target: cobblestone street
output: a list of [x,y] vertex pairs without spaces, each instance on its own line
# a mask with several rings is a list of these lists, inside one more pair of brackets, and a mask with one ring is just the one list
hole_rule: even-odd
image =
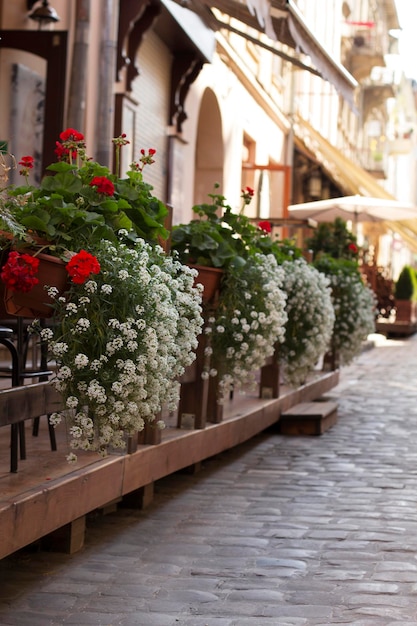
[[284,436],[271,431],[204,463],[198,474],[177,474],[158,482],[153,503],[143,511],[121,509],[111,514],[90,518],[85,549],[73,556],[24,550],[1,561],[0,624],[22,626],[72,625],[77,626],[290,626],[341,624],[356,626],[417,626],[417,335],[407,339],[379,340],[373,349],[367,350],[350,366],[341,369],[340,384],[325,397],[338,402],[338,423],[321,437]]

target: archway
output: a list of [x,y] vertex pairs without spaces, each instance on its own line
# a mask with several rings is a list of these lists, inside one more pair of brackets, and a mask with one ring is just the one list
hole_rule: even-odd
[[223,174],[224,152],[222,129],[222,123],[220,109],[215,94],[211,89],[207,88],[204,93],[201,103],[198,122],[195,158],[194,204],[207,203],[207,194],[212,192],[214,183],[218,182],[220,185],[220,193],[223,186]]

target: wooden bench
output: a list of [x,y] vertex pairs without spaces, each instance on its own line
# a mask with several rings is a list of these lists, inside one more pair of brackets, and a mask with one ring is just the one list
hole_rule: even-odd
[[337,405],[335,402],[323,401],[316,401],[314,402],[307,402],[298,404],[281,414],[278,424],[279,430],[282,434],[289,435],[320,435],[337,423]]

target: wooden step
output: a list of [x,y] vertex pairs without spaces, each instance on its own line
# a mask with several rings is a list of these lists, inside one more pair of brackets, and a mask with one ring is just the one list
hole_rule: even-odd
[[316,401],[312,402],[299,403],[281,414],[278,424],[281,433],[287,435],[320,435],[337,423],[337,403],[328,401]]

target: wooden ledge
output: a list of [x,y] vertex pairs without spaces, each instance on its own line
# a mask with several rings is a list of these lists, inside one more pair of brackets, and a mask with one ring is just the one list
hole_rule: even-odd
[[[224,406],[224,417],[221,423],[210,423],[203,429],[191,430],[169,427],[161,432],[161,443],[154,445],[138,445],[137,450],[131,454],[109,456],[103,459],[92,453],[80,454],[80,461],[75,468],[66,462],[65,437],[58,445],[58,450],[52,453],[45,443],[43,457],[40,452],[41,437],[31,438],[30,445],[34,447],[34,453],[29,450],[27,460],[20,462],[18,474],[0,473],[0,523],[2,530],[2,540],[0,544],[0,559],[68,524],[77,531],[76,541],[69,540],[69,545],[83,545],[79,535],[83,516],[140,489],[149,489],[155,481],[175,472],[191,466],[248,440],[280,420],[281,414],[302,401],[309,402],[322,396],[339,383],[339,371],[327,373],[317,373],[312,380],[301,387],[293,390],[285,388],[278,399],[262,399],[251,395],[238,396]],[[40,386],[38,394],[43,398],[46,391]],[[19,388],[18,392],[24,397],[26,392]],[[8,428],[1,430],[8,434]]]

